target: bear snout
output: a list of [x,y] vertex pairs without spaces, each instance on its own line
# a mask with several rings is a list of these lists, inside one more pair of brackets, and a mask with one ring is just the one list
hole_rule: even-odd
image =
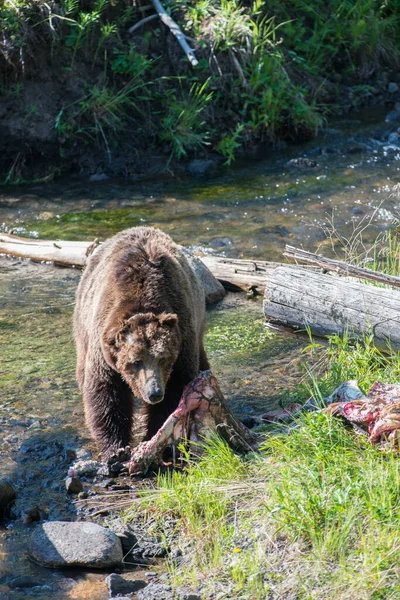
[[155,378],[147,381],[145,387],[145,392],[144,397],[145,401],[151,404],[156,404],[162,401],[164,397],[164,390],[161,385],[159,381]]
[[164,396],[163,391],[159,389],[157,389],[150,393],[148,397],[149,397],[149,402],[152,404],[156,404],[162,401]]

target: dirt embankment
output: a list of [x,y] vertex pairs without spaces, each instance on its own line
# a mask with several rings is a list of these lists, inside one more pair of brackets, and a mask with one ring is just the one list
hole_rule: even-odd
[[[371,16],[368,2],[358,4],[357,9],[341,16],[333,5],[323,17],[313,13],[312,19],[289,1],[263,8],[232,2],[223,5],[214,0],[202,7],[195,4],[171,5],[167,8],[185,32],[199,62],[193,67],[166,25],[161,23],[152,6],[133,5],[127,0],[97,0],[17,1],[0,5],[0,183],[11,183],[27,179],[50,179],[61,174],[85,175],[97,180],[111,176],[136,177],[164,172],[182,173],[188,168],[195,175],[208,174],[219,163],[230,164],[236,157],[271,147],[278,142],[307,140],[326,124],[330,113],[347,112],[366,104],[387,104],[389,111],[400,99],[400,76],[396,71],[399,58],[394,42],[398,26],[397,17],[381,7]],[[347,34],[363,22],[366,34],[353,39]],[[331,23],[330,40],[324,38],[323,23]]]

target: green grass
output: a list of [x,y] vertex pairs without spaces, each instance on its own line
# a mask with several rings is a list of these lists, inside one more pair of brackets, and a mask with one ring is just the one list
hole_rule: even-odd
[[176,519],[177,543],[186,559],[179,567],[172,559],[168,562],[172,584],[196,587],[203,583],[203,598],[211,598],[215,589],[230,589],[231,597],[252,600],[264,599],[273,591],[280,597],[287,597],[324,599],[330,595],[336,599],[399,598],[398,565],[400,557],[399,509],[400,505],[400,473],[397,455],[383,453],[369,445],[365,438],[348,431],[340,421],[324,414],[311,414],[300,419],[296,430],[290,435],[268,437],[260,454],[245,460],[236,457],[222,441],[212,441],[199,461],[189,463],[187,471],[158,477],[157,491],[143,498],[140,508],[158,516],[160,529],[167,514]]
[[176,519],[177,542],[186,560],[179,567],[170,559],[169,568],[173,584],[196,587],[203,583],[203,598],[211,598],[215,589],[230,589],[230,597],[262,600],[274,591],[278,597],[288,597],[324,599],[330,596],[339,599],[400,598],[397,566],[400,555],[399,513],[400,499],[400,476],[398,460],[394,454],[385,454],[370,446],[365,439],[346,430],[341,422],[327,415],[311,414],[299,420],[299,427],[289,436],[285,435],[268,438],[259,456],[243,460],[234,455],[222,441],[214,441],[209,444],[205,455],[197,461],[190,463],[185,473],[176,473],[158,478],[157,492],[143,499],[140,509],[158,515],[160,526],[167,515]]

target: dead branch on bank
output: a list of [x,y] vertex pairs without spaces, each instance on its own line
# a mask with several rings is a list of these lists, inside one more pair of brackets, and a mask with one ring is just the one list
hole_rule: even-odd
[[395,276],[387,275],[384,273],[370,269],[356,266],[340,260],[326,258],[322,255],[315,254],[286,244],[285,249],[284,256],[298,261],[303,262],[317,266],[325,270],[331,271],[346,276],[369,280],[396,287],[400,287],[400,278]]
[[177,40],[187,57],[192,66],[198,66],[198,61],[195,56],[194,51],[187,43],[187,38],[178,25],[167,12],[159,0],[152,0],[153,6],[157,13],[157,15],[151,15],[144,18],[130,28],[127,32],[132,33],[143,25],[158,17],[159,17],[164,24],[168,27]]

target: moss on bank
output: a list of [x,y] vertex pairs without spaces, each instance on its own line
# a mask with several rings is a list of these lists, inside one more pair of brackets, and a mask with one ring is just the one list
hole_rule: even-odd
[[[143,22],[154,10],[126,0],[63,0],[59,2],[36,0],[5,0],[0,7],[1,42],[0,49],[0,138],[7,139],[0,168],[9,182],[22,177],[26,168],[51,157],[49,172],[68,167],[91,172],[108,168],[112,173],[128,175],[137,172],[143,162],[143,153],[162,152],[164,164],[190,156],[201,156],[207,151],[217,152],[228,165],[242,149],[283,139],[308,139],[322,124],[326,113],[339,105],[361,102],[387,84],[380,72],[398,65],[399,52],[396,42],[400,28],[398,2],[335,0],[329,3],[322,1],[250,2],[234,0],[165,1],[166,8],[186,33],[199,61],[193,69],[173,36],[158,18]],[[351,95],[344,94],[342,86],[352,84]]]

